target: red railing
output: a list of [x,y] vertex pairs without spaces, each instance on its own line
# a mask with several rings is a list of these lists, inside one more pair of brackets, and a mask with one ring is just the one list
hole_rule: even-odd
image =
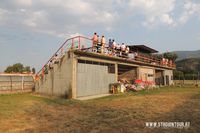
[[[64,53],[70,49],[72,49],[87,50],[88,52],[92,52],[94,51],[89,49],[93,49],[93,44],[92,39],[86,37],[80,36],[75,36],[77,37],[70,38],[65,41],[59,48],[51,57],[43,66],[38,72],[37,75],[41,74],[41,72],[48,64],[54,57],[56,54],[58,57],[63,55]],[[156,65],[169,67],[174,68],[175,68],[175,64],[173,63],[167,63],[167,64],[162,62],[162,60],[161,60],[156,57],[152,55],[148,55],[140,53],[136,53],[136,52],[132,51],[128,52],[131,53],[135,53],[134,58],[130,59],[127,55],[125,56],[120,56],[123,58],[128,58],[128,59],[137,61],[147,63]],[[107,50],[113,51],[113,50],[106,47]],[[114,56],[116,56],[116,52]],[[113,56],[112,54],[111,56]]]
[[152,64],[155,65],[163,66],[168,67],[174,68],[177,66],[174,64],[175,63],[169,60],[167,61],[163,61],[163,60],[158,58],[153,55],[148,55],[140,53],[137,53],[137,56],[135,58],[136,61],[139,61]]
[[37,75],[41,74],[42,71],[49,62],[53,59],[56,54],[58,57],[63,55],[67,50],[72,49],[82,49],[88,47],[92,47],[92,40],[89,38],[81,36],[75,36],[77,37],[70,38],[65,41],[59,48],[50,58],[37,73]]

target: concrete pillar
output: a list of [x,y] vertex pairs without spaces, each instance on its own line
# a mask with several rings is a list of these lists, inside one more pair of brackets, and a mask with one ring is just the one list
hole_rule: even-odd
[[115,81],[118,82],[118,63],[115,63],[115,79],[116,77]]
[[166,86],[166,75],[164,70],[163,73],[163,81],[164,79],[163,83],[164,81],[164,86]]
[[22,76],[22,83],[21,81],[22,85],[21,83],[22,87],[22,92],[24,89],[24,76]]
[[156,80],[155,81],[156,78],[156,71],[157,70],[153,69],[153,73],[154,83]]
[[75,57],[74,53],[70,53],[72,54],[72,89],[71,87],[72,91],[71,93],[73,93],[71,95],[74,100],[77,96],[76,97],[77,91],[76,85],[78,83],[76,82],[77,80],[77,75],[76,77],[77,73],[77,59]]
[[140,68],[139,67],[135,68],[137,69],[137,79],[140,79]]

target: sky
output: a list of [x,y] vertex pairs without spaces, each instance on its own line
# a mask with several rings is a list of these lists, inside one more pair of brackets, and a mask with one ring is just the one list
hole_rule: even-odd
[[7,66],[19,62],[32,67],[35,67],[37,72],[41,67],[66,39],[74,36],[81,35],[91,38],[94,32],[96,32],[100,35],[105,35],[106,38],[114,38],[118,43],[135,44],[144,44],[161,52],[188,50],[200,50],[200,0],[105,0],[27,0],[1,0],[0,5],[0,72],[5,70]]

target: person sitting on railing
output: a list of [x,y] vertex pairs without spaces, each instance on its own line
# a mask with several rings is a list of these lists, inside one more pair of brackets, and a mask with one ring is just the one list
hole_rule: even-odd
[[49,64],[49,69],[53,69],[53,61],[51,59],[49,63],[48,66]]
[[58,64],[59,63],[59,59],[57,54],[55,54],[52,60],[54,64]]
[[104,36],[102,36],[101,41],[101,53],[105,53],[104,52],[106,44],[106,40]]
[[48,66],[46,64],[43,69],[43,72],[44,74],[48,74]]
[[60,53],[60,58],[62,58],[64,56],[65,52],[64,51],[64,47],[62,47],[60,52],[61,54]]

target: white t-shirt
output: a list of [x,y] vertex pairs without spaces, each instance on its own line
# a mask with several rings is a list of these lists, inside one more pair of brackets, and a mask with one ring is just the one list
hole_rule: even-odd
[[116,44],[117,45],[115,41],[112,43],[112,47],[115,48],[116,48]]
[[126,50],[126,48],[125,44],[122,44],[121,46],[121,50],[124,51]]
[[121,47],[120,43],[119,45],[118,43],[116,46],[116,49],[120,49]]

